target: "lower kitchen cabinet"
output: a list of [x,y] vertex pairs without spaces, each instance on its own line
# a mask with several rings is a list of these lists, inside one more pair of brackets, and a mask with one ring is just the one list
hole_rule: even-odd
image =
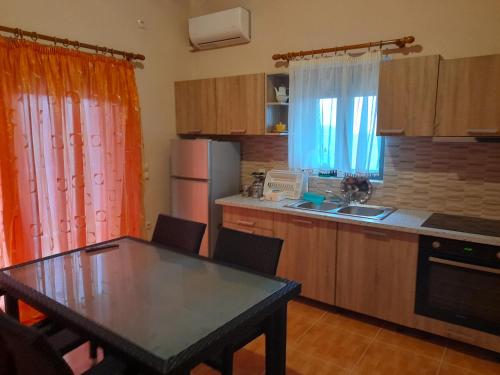
[[274,236],[284,240],[278,268],[278,275],[284,278],[295,280],[302,283],[302,296],[333,305],[335,301],[335,272],[337,223],[289,215],[275,214],[274,221]]
[[345,224],[339,224],[337,248],[337,276],[335,304],[341,307],[411,327],[415,325],[414,307],[418,250],[418,236],[414,234],[376,229],[369,227]]

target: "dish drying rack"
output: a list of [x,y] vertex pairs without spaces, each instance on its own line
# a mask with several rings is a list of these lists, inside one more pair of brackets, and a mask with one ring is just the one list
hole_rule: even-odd
[[280,170],[272,169],[267,173],[264,185],[264,195],[266,192],[279,191],[284,192],[286,198],[293,199],[300,199],[304,192],[308,190],[307,175],[301,172],[285,170]]

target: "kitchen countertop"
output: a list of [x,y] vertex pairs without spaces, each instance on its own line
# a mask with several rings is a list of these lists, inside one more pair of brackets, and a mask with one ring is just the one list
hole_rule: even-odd
[[305,217],[328,220],[337,222],[405,232],[473,242],[500,246],[500,237],[495,237],[431,228],[421,226],[429,217],[433,213],[428,211],[408,209],[399,209],[394,212],[382,220],[369,219],[343,215],[319,212],[286,207],[284,206],[296,201],[288,199],[278,202],[276,202],[235,195],[218,199],[214,202],[220,205],[237,207],[288,214]]

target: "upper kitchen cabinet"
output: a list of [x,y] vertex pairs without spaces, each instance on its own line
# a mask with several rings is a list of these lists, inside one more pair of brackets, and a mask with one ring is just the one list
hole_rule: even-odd
[[265,123],[265,73],[244,75],[216,78],[217,126],[217,134],[233,134],[260,135],[265,133],[264,125]]
[[216,134],[217,130],[216,103],[216,79],[203,79],[201,80],[195,80],[175,82],[176,125],[178,134]]
[[500,134],[500,55],[484,56],[446,60],[442,61],[440,66],[436,116],[436,136],[496,136]]
[[377,135],[385,136],[433,136],[438,78],[440,59],[439,55],[400,59],[383,62],[380,69],[378,108]]

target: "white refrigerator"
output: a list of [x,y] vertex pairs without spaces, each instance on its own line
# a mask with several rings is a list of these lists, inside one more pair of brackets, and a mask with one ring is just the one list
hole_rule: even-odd
[[208,224],[200,249],[200,255],[211,256],[217,237],[219,228],[222,224],[222,208],[214,203],[215,199],[239,193],[240,184],[240,148],[239,143],[201,139],[186,140],[180,139],[171,140],[170,176],[171,186],[171,212],[173,216]]

